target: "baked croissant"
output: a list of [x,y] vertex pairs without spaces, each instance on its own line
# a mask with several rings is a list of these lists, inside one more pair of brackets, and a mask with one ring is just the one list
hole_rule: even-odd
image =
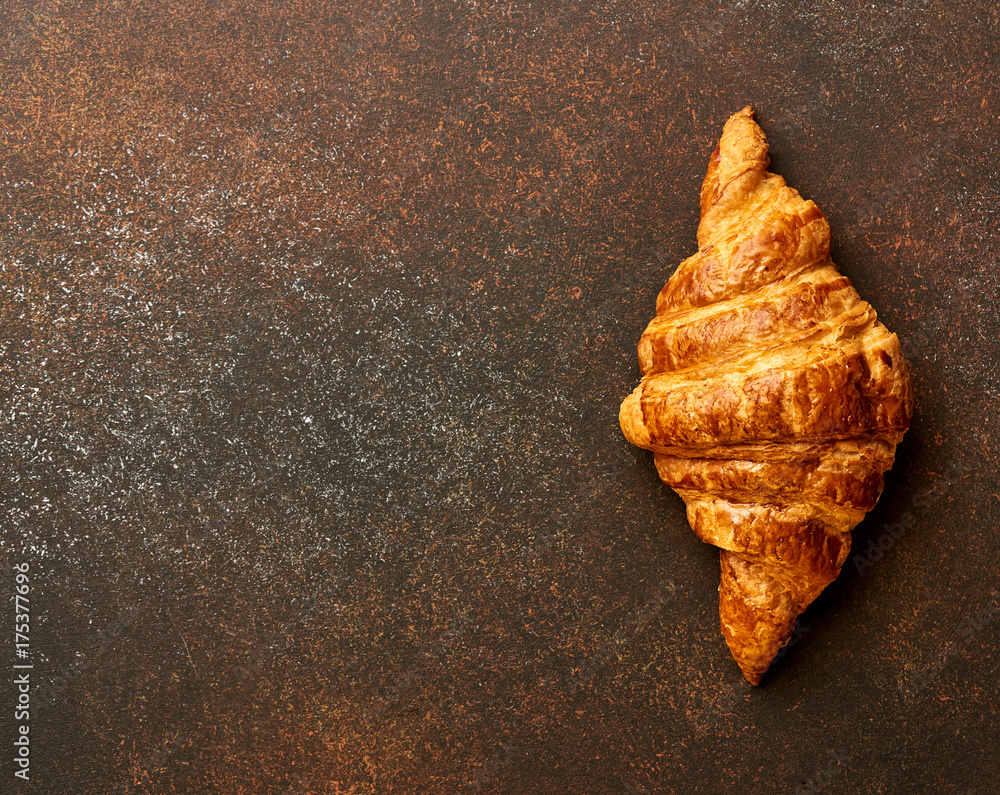
[[792,632],[797,618],[837,576],[851,548],[851,531],[878,500],[897,445],[909,426],[913,410],[912,386],[896,334],[890,333],[830,260],[830,225],[814,202],[805,200],[779,176],[768,172],[768,145],[748,106],[730,118],[712,155],[702,189],[697,253],[682,262],[657,297],[656,314],[637,344],[642,381],[621,405],[620,424],[629,442],[652,451],[659,476],[685,500],[689,522],[700,539],[721,548],[720,618],[723,634],[746,679],[756,685]]

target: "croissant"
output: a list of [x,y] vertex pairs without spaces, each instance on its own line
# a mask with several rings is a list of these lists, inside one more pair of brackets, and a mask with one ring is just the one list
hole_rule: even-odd
[[830,260],[830,228],[821,210],[770,172],[767,140],[748,106],[730,118],[711,157],[701,191],[697,253],[683,261],[658,295],[655,315],[638,342],[641,383],[621,404],[620,425],[628,441],[653,452],[657,473],[685,500],[689,524],[700,539],[721,548],[720,616],[722,632],[746,679],[756,686],[794,628],[797,618],[837,576],[850,550],[852,530],[878,500],[898,444],[909,426],[914,406],[910,377],[899,343]]

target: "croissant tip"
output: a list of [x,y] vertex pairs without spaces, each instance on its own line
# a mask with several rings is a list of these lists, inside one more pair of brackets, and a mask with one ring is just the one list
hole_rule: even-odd
[[763,678],[766,671],[756,671],[740,667],[745,679],[753,686],[759,686]]

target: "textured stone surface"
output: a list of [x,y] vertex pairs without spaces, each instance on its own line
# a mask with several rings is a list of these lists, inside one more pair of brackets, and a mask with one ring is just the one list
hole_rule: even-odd
[[[32,783],[16,791],[47,793],[773,792],[992,792],[997,774],[998,584],[1000,316],[998,14],[982,3],[801,4],[507,3],[114,2],[7,4],[0,67],[0,487],[2,564],[32,563],[34,695]],[[774,170],[824,210],[833,228],[835,262],[904,342],[919,406],[880,503],[859,528],[843,574],[803,618],[796,642],[751,694],[718,631],[718,552],[698,542],[648,454],[628,446],[617,427],[618,404],[638,379],[635,345],[671,268],[693,250],[699,184],[724,119],[749,102],[770,139]],[[5,708],[0,726],[6,744],[15,730]]]

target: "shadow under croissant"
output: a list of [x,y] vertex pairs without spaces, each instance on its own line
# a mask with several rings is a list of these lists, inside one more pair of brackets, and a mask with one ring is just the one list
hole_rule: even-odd
[[879,537],[883,529],[902,513],[919,495],[910,484],[914,483],[914,474],[910,462],[917,459],[912,452],[922,444],[916,413],[910,431],[897,448],[897,466],[886,473],[886,493],[878,504],[852,532],[852,547],[848,560],[835,580],[829,584],[798,618],[787,643],[780,648],[771,665],[763,675],[759,685],[765,685],[785,668],[797,666],[803,657],[810,656],[809,644],[822,637],[824,630],[832,630],[831,616],[843,608],[848,594],[859,587],[857,583],[866,572],[859,573],[852,563],[856,555],[863,554],[871,541]]
[[794,669],[811,657],[810,644],[817,642],[830,627],[829,615],[834,614],[843,607],[845,591],[850,588],[850,582],[855,576],[843,570],[840,576],[821,593],[797,619],[786,642],[776,653],[770,665],[763,673],[757,685],[762,688],[781,676],[783,671],[790,668]]
[[[932,489],[918,490],[912,485],[919,480],[911,462],[919,459],[914,452],[925,444],[919,421],[919,414],[915,414],[911,430],[897,448],[897,466],[887,472],[885,493],[878,504],[853,531],[851,552],[839,575],[820,594],[798,618],[786,642],[777,652],[772,663],[762,676],[759,685],[766,686],[784,670],[797,667],[813,656],[809,646],[822,638],[825,632],[833,629],[832,616],[841,611],[850,593],[864,587],[857,584],[868,571],[859,572],[852,563],[858,555],[864,555],[868,546],[882,535],[885,528],[895,525],[908,506],[933,506],[933,502],[921,502],[921,497]],[[683,514],[683,503],[656,475],[653,467],[647,468],[649,452],[633,448],[638,472],[646,472],[650,490],[663,500],[662,512]],[[686,530],[678,532],[700,548],[707,547]],[[706,557],[717,561],[715,550],[705,549]]]
[[[773,663],[764,675],[761,684],[766,684],[770,678],[787,666],[794,666],[799,663],[785,658],[806,656],[807,635],[821,636],[822,630],[812,634],[813,628],[826,627],[830,622],[827,616],[842,608],[850,593],[865,590],[857,584],[870,573],[896,543],[906,543],[904,538],[920,532],[919,518],[927,514],[945,497],[957,478],[967,473],[967,465],[953,460],[943,461],[933,479],[918,487],[927,478],[915,468],[915,461],[926,460],[919,452],[932,444],[927,438],[921,419],[919,403],[915,402],[910,428],[897,447],[894,467],[885,473],[885,487],[879,502],[853,530],[851,551],[839,575],[799,617],[788,641],[778,652]],[[920,346],[916,344],[908,346],[904,343],[908,359],[919,366]],[[909,516],[917,517],[913,522],[907,521]]]
[[830,622],[827,617],[843,606],[843,595],[852,576],[843,571],[840,576],[824,590],[821,594],[798,618],[787,642],[777,652],[771,664],[762,676],[759,685],[765,686],[774,678],[779,677],[786,668],[795,668],[811,656],[810,643],[816,643],[823,635],[824,631],[831,631]]

